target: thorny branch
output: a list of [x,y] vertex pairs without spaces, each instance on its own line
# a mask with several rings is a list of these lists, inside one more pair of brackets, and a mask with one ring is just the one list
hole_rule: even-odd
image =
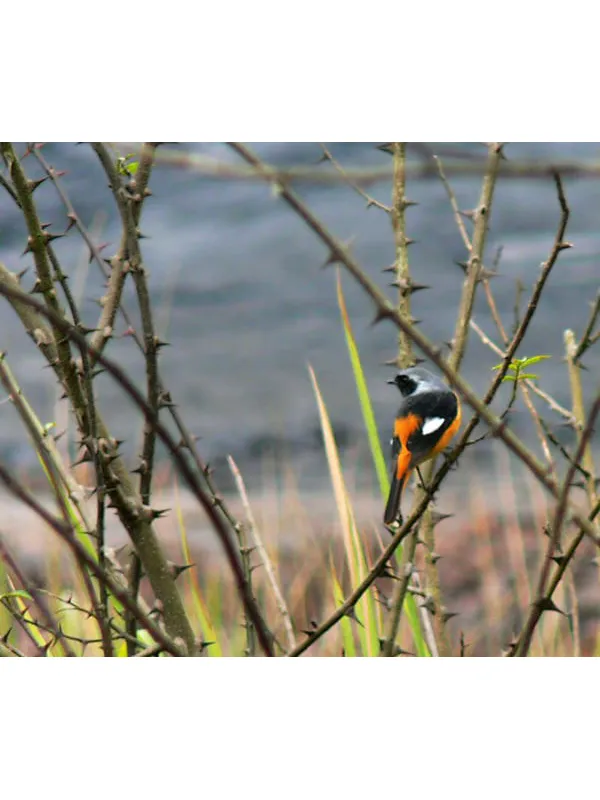
[[[181,454],[179,446],[163,423],[158,420],[142,395],[127,376],[124,370],[106,357],[93,350],[82,334],[66,321],[14,286],[0,280],[0,293],[10,299],[18,301],[20,305],[29,307],[46,317],[66,336],[82,347],[86,347],[90,353],[121,386],[144,415],[147,420],[151,420],[157,434],[170,453],[181,475],[204,509],[219,538],[235,577],[240,595],[256,629],[260,644],[267,655],[273,655],[273,637],[267,626],[257,605],[249,592],[231,535],[222,518],[217,512],[211,498],[186,460]],[[139,509],[133,509],[147,522],[155,517],[155,511],[143,506]]]
[[[127,238],[123,237],[117,254],[110,261],[110,270],[72,204],[60,179],[61,175],[46,162],[38,147],[34,147],[33,152],[56,189],[63,203],[70,224],[74,224],[88,247],[90,255],[108,281],[108,288],[102,300],[102,313],[91,338],[91,347],[101,352],[114,333],[114,322],[117,311],[121,314],[128,331],[141,353],[145,352],[144,344],[134,327],[132,320],[123,304],[122,291],[127,272],[123,268]],[[240,525],[214,483],[210,466],[203,461],[196,446],[195,438],[188,430],[174,400],[162,381],[157,364],[156,370],[159,397],[172,399],[163,406],[173,420],[181,438],[179,447],[188,451],[199,473],[204,480],[213,505],[217,514],[221,515],[233,534]],[[142,147],[137,173],[128,185],[132,199],[135,225],[139,225],[143,200],[150,194],[148,183],[152,165],[156,157],[158,143],[148,143]],[[110,158],[103,147],[99,145],[97,151],[104,161],[105,169],[111,170]],[[148,475],[142,458],[140,473]],[[156,340],[156,349],[168,343]],[[140,573],[133,563],[132,568],[134,577]]]

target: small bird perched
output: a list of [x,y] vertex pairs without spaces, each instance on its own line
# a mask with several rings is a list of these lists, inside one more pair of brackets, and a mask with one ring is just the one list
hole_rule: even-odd
[[457,396],[441,379],[423,368],[409,368],[398,372],[395,378],[387,382],[397,386],[402,395],[402,401],[395,420],[392,441],[392,465],[391,486],[384,514],[384,521],[388,526],[401,517],[400,504],[402,493],[413,469],[420,464],[432,458],[447,446],[460,427],[461,419],[461,407]]

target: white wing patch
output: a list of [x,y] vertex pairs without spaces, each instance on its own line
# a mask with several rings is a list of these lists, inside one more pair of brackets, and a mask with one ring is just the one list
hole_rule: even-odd
[[445,419],[440,417],[434,417],[430,418],[425,418],[422,428],[422,435],[429,435],[437,430],[445,423]]

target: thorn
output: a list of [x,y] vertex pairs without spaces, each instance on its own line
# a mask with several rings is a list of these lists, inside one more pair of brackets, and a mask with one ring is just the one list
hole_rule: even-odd
[[[398,645],[394,645],[392,654],[394,657],[404,655],[411,656],[416,655],[412,652],[404,650]],[[380,648],[380,652],[382,652],[385,646],[386,642],[384,639],[379,639]]]
[[180,565],[175,564],[174,562],[168,561],[168,565],[171,572],[172,576],[176,579],[183,573],[196,565],[192,563]]
[[413,294],[415,292],[432,288],[428,285],[414,283],[409,279],[402,278],[391,283],[390,286],[397,287],[400,291],[403,297]]
[[444,623],[446,623],[451,619],[454,617],[459,616],[459,612],[453,612],[445,611],[445,609],[442,613],[442,619]]
[[511,641],[506,644],[504,652],[504,656],[512,656],[515,654],[518,643],[517,639],[513,638]]
[[158,398],[158,409],[168,407],[173,408],[177,406],[172,400],[170,392],[164,390],[159,393]]
[[167,515],[171,512],[171,508],[165,508],[161,509],[151,509],[151,513],[152,519],[158,519]]
[[392,143],[383,143],[385,144],[378,145],[377,144],[376,149],[388,154],[393,154],[393,152]]
[[81,456],[76,461],[72,462],[71,467],[74,467],[80,464],[93,461],[91,456],[87,450],[85,450]]
[[354,606],[353,606],[346,612],[345,616],[346,616],[358,623],[360,626],[364,628],[364,627],[363,623],[359,620],[356,614]]
[[170,346],[170,343],[168,341],[162,340],[157,336],[155,336],[154,339],[154,344],[155,348],[157,351],[163,347],[168,346]]
[[442,557],[441,555],[434,551],[429,554],[429,560],[432,565],[435,565]]
[[564,616],[569,616],[564,612],[558,608],[552,599],[547,597],[545,597],[535,603],[541,611],[553,611],[558,613]]
[[387,578],[395,580],[399,580],[399,579],[398,575],[394,572],[393,572],[387,565],[381,573],[380,573],[379,577],[383,578]]
[[336,263],[339,263],[340,261],[339,257],[332,251],[331,251],[328,256],[326,260],[322,266],[322,269],[326,269],[327,267]]
[[382,308],[378,307],[373,320],[372,321],[371,325],[374,326],[380,322],[390,317],[391,309],[387,307]]
[[31,180],[27,182],[27,186],[30,193],[33,194],[37,188],[47,180],[48,180],[48,176],[35,180]]
[[396,272],[396,266],[394,265],[390,265],[390,266],[382,268],[381,272],[386,273],[392,273]]
[[65,234],[64,233],[60,234],[55,234],[45,233],[44,238],[44,239],[46,246],[50,244],[54,241],[59,239],[64,238]]
[[452,513],[448,513],[438,512],[434,510],[431,513],[431,517],[432,523],[434,527],[445,520],[456,516]]
[[567,249],[569,249],[573,247],[573,243],[566,241],[562,241],[564,242],[560,242],[557,246],[557,250],[561,251]]

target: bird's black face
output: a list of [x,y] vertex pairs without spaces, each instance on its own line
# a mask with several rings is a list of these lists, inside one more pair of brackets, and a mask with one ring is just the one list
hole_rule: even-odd
[[388,381],[388,383],[396,385],[404,397],[409,396],[417,389],[417,382],[412,377],[405,373],[399,372],[394,379]]

